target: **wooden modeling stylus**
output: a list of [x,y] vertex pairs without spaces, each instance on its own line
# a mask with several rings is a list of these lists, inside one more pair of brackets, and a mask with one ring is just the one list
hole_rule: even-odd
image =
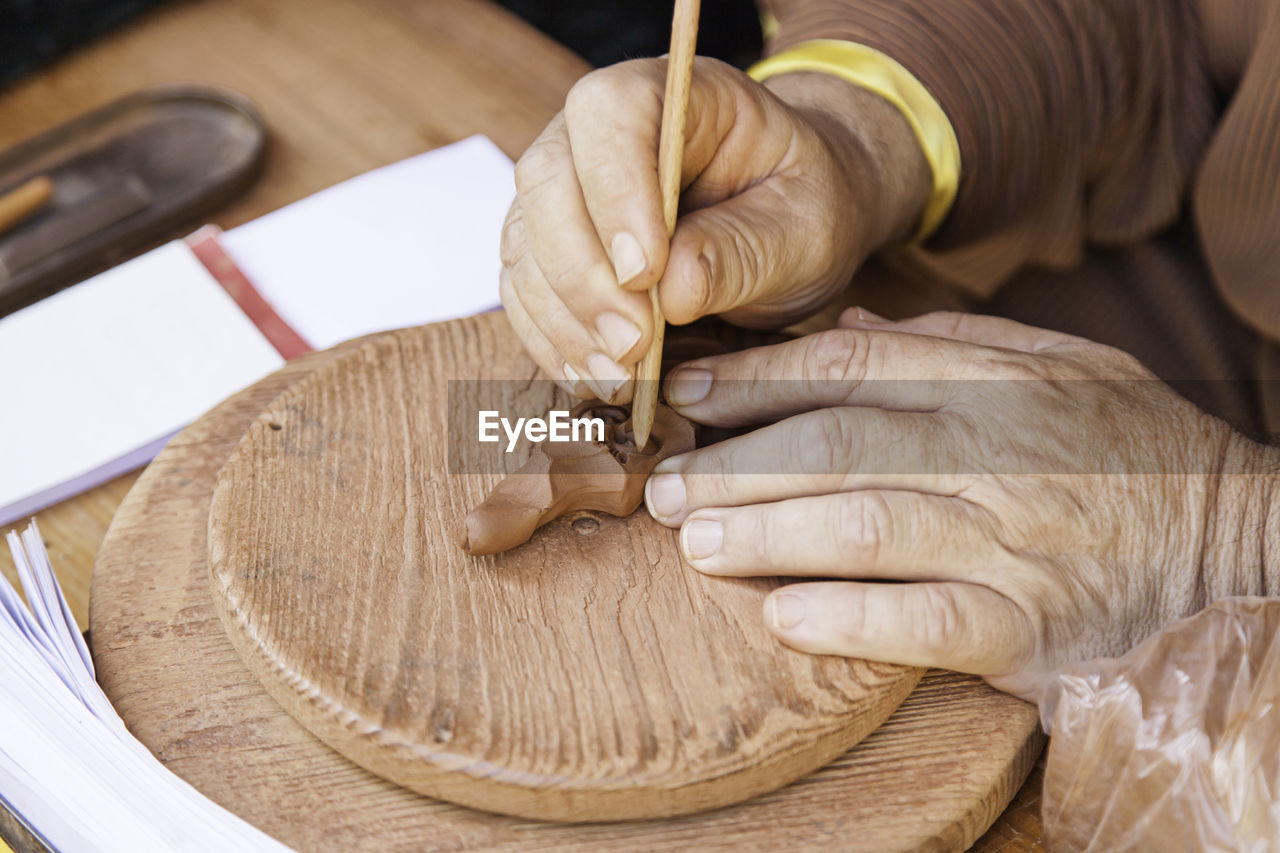
[[[676,0],[674,10],[659,142],[658,171],[661,197],[668,239],[673,236],[676,225],[680,189],[687,111],[695,51],[700,4],[699,0]],[[644,448],[650,436],[657,404],[665,327],[665,319],[659,306],[657,288],[649,290],[653,322],[653,337],[649,348],[637,367],[632,414],[632,424],[637,448]]]
[[0,235],[19,224],[42,208],[51,200],[54,193],[54,184],[48,177],[41,176],[32,179],[0,197]]

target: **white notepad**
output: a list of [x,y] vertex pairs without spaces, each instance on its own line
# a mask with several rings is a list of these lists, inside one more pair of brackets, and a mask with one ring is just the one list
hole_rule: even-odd
[[[174,242],[0,320],[0,367],[6,379],[0,412],[0,526],[149,462],[174,433],[228,396],[279,367],[283,360],[183,244]],[[368,333],[468,315],[497,307],[500,231],[514,191],[512,162],[485,137],[473,137],[351,179],[223,234],[220,243],[275,311],[317,350]]]
[[513,163],[486,137],[478,136],[373,171],[334,186],[223,234],[219,241],[278,314],[317,350],[364,334],[474,314],[498,305],[499,248],[502,226],[514,194]]
[[0,365],[4,365],[6,414],[0,417],[0,523],[6,523],[147,461],[136,457],[139,449],[152,456],[170,435],[218,401],[279,367],[283,360],[183,243],[171,243],[0,320]]

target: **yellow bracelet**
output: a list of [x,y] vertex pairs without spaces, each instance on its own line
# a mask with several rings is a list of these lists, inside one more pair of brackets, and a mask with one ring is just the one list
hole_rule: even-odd
[[797,72],[818,72],[838,77],[881,96],[896,107],[907,120],[918,140],[933,177],[933,189],[923,212],[919,228],[912,242],[918,243],[930,236],[946,216],[956,196],[960,172],[960,149],[954,130],[942,107],[922,83],[893,58],[868,46],[846,41],[821,39],[804,42],[760,61],[746,71],[757,82],[782,74]]

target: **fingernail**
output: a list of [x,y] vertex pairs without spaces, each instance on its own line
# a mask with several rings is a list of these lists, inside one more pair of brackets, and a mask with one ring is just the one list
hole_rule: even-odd
[[602,353],[594,353],[588,357],[586,365],[593,378],[592,386],[597,392],[602,400],[609,402],[616,396],[618,390],[630,379],[630,372]]
[[596,318],[596,328],[600,337],[614,359],[620,359],[628,353],[640,339],[642,333],[639,327],[625,317],[613,312],[603,312]]
[[887,323],[891,321],[870,311],[861,307],[856,307],[857,316],[860,321],[870,323]]
[[581,377],[566,361],[562,366],[562,380],[560,384],[570,394],[576,396],[582,396],[581,391]]
[[674,373],[668,383],[666,391],[666,398],[669,403],[678,407],[693,405],[703,400],[707,395],[711,387],[712,375],[710,371],[700,368],[681,368]]
[[686,559],[692,561],[705,559],[714,555],[719,549],[723,540],[723,527],[720,521],[708,519],[699,519],[686,522],[681,531],[682,544]]
[[779,630],[788,630],[793,628],[804,619],[806,612],[806,607],[803,599],[794,595],[782,593],[774,593],[769,600],[769,619],[773,627]]
[[686,491],[682,476],[674,474],[662,474],[651,477],[646,484],[646,500],[651,514],[660,517],[666,517],[676,514],[683,508],[686,498]]
[[611,242],[611,248],[613,263],[619,285],[625,285],[645,271],[647,263],[643,250],[638,240],[628,232],[622,231],[615,235]]

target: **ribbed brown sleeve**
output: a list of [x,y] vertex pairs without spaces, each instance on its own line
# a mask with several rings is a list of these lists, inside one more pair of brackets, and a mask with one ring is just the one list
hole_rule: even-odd
[[765,4],[780,25],[768,52],[811,38],[840,38],[867,44],[897,59],[931,90],[951,119],[961,146],[962,172],[959,193],[948,220],[914,259],[977,295],[988,295],[1010,274],[1028,262],[1057,267],[1078,263],[1085,241],[1116,246],[1153,234],[1176,219],[1194,169],[1210,137],[1216,112],[1197,11],[1192,0],[774,0]]
[[[1198,174],[1194,197],[1194,210],[1205,255],[1222,295],[1236,312],[1274,341],[1280,343],[1280,0],[1268,0],[1258,8],[1251,53]],[[1270,353],[1267,362],[1274,366],[1278,354]]]

